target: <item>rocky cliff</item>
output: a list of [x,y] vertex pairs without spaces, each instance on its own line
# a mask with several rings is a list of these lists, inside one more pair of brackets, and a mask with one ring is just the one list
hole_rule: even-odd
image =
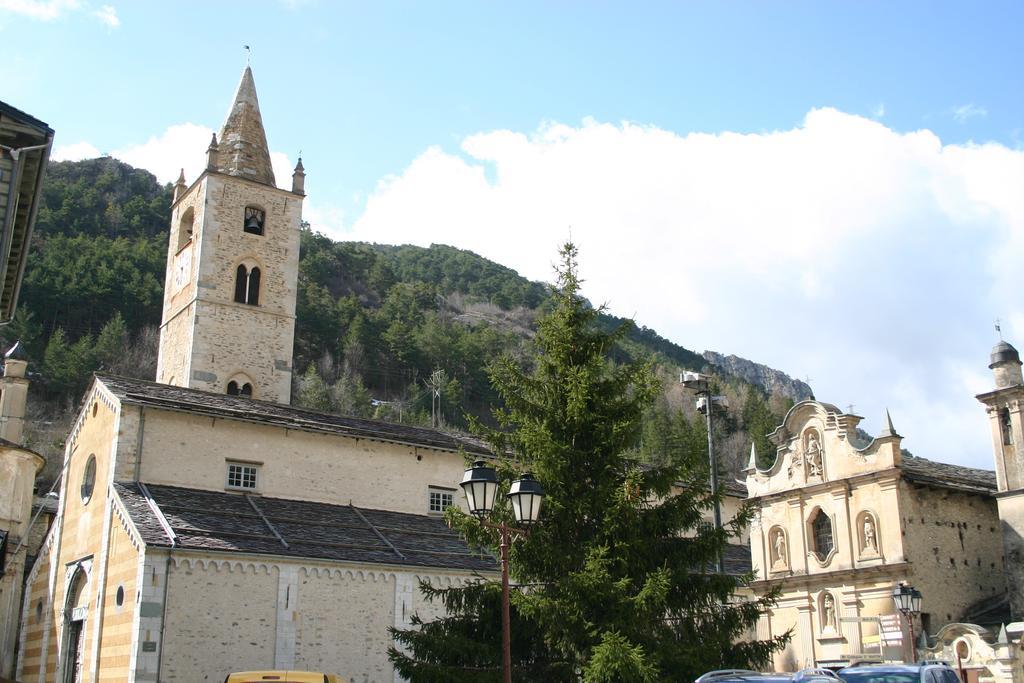
[[813,398],[813,393],[810,386],[805,382],[794,379],[782,372],[758,363],[733,355],[725,355],[712,351],[704,351],[702,355],[705,360],[712,365],[717,372],[763,387],[769,393],[778,393],[791,398],[796,402]]

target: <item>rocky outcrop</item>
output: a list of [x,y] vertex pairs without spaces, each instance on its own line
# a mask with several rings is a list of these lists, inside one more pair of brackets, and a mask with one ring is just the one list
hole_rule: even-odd
[[782,372],[758,363],[733,355],[725,355],[712,351],[704,351],[703,357],[717,372],[727,376],[734,377],[761,387],[770,394],[777,393],[791,398],[796,402],[813,398],[813,393],[810,386],[805,382],[794,379]]

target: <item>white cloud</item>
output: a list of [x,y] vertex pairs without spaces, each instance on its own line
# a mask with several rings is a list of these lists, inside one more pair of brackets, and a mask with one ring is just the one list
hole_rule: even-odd
[[114,7],[110,5],[103,5],[101,8],[93,12],[93,15],[110,28],[116,28],[120,26],[120,20]]
[[855,403],[868,431],[880,431],[887,406],[908,447],[922,456],[991,467],[991,452],[984,411],[971,395],[988,380],[987,355],[996,338],[990,322],[1002,316],[1007,339],[1024,341],[1024,304],[1016,294],[1024,288],[1024,193],[1024,152],[997,145],[945,145],[930,130],[897,133],[879,122],[829,109],[817,109],[794,129],[758,134],[678,134],[648,126],[585,121],[581,126],[549,124],[532,133],[492,131],[466,137],[457,155],[430,147],[401,173],[382,179],[345,237],[369,241],[418,244],[445,243],[475,251],[537,279],[550,280],[556,247],[570,234],[580,247],[585,294],[693,349],[709,348],[761,361],[797,376],[812,375],[819,398],[843,405]]
[[[187,181],[191,183],[206,167],[206,151],[214,131],[210,128],[192,123],[171,125],[161,135],[152,137],[144,143],[124,147],[110,152],[109,155],[138,168],[143,168],[153,173],[160,183],[174,182],[183,169]],[[85,141],[57,147],[52,156],[55,161],[79,160],[99,157],[102,153],[93,145]],[[294,164],[285,153],[271,152],[271,162],[278,187],[290,189]]]
[[154,174],[161,183],[174,182],[183,168],[188,183],[194,180],[205,167],[206,159],[205,154],[213,133],[211,128],[191,123],[171,125],[158,137],[152,137],[144,143],[112,151],[110,155],[134,166],[147,169]]
[[873,118],[878,119],[882,119],[885,115],[885,107],[884,103],[879,103],[875,108],[872,113]]
[[988,113],[987,108],[970,103],[951,108],[951,113],[954,119],[959,123],[964,123],[972,118],[979,117],[985,117]]
[[0,0],[0,11],[3,11],[41,21],[53,21],[81,11],[90,11],[91,15],[110,28],[116,28],[121,25],[115,9],[112,5],[104,5],[95,10],[90,10],[90,5],[80,0]]
[[36,20],[49,21],[56,19],[68,12],[80,8],[82,4],[77,0],[0,0],[0,10],[28,17]]
[[51,157],[54,161],[75,161],[100,157],[102,153],[96,147],[87,142],[72,143],[74,144],[56,146],[52,152]]

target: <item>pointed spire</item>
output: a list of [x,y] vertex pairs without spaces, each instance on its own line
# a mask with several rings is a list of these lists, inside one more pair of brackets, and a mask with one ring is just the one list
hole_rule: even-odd
[[757,459],[756,444],[752,441],[748,463],[744,471],[756,471],[757,465]]
[[187,189],[183,168],[182,168],[174,187],[173,196],[173,201],[177,201],[184,193]]
[[218,169],[221,173],[242,177],[272,186],[276,186],[251,67],[247,66],[242,75],[232,104],[219,137],[221,145],[225,147],[223,155],[219,155]]
[[878,438],[902,438],[894,429],[889,411],[886,408],[886,426],[880,434]]
[[216,133],[212,133],[212,138],[207,150],[207,170],[216,170],[217,168],[219,157],[219,148]]
[[292,192],[296,194],[304,195],[304,183],[305,175],[301,157],[301,155],[299,158],[293,174],[293,178]]
[[1009,638],[1007,632],[1005,623],[1001,625],[997,640],[997,643],[1002,644],[1009,644]]

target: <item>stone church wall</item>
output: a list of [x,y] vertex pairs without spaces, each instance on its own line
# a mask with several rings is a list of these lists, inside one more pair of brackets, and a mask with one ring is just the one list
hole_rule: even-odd
[[[137,578],[141,547],[137,547],[124,527],[121,519],[116,514],[112,524],[109,551],[107,562],[100,643],[100,658],[97,680],[115,682],[128,680],[132,656],[133,636],[133,624],[138,603]],[[119,592],[123,601],[118,604]]]
[[[428,513],[428,487],[432,485],[456,489],[466,467],[461,454],[328,434],[288,430],[278,427],[151,409],[146,409],[141,480],[151,483],[224,490],[226,481],[226,461],[233,459],[259,464],[259,491],[262,495],[391,510],[419,514]],[[463,505],[462,491],[452,490],[455,504]]]
[[167,596],[160,680],[166,681],[221,681],[233,670],[274,669],[275,642],[277,618],[278,569],[258,563],[206,562],[173,564],[167,580]]
[[392,668],[386,657],[387,648],[392,644],[387,629],[394,625],[394,615],[396,579],[394,575],[376,571],[314,569],[302,568],[297,575],[298,588],[295,603],[295,668],[333,673],[361,681],[392,681]]
[[[82,643],[83,654],[80,680],[85,683],[95,680],[98,627],[97,618],[97,588],[104,548],[110,524],[108,485],[112,478],[111,459],[118,423],[115,404],[102,390],[94,389],[85,399],[79,420],[69,436],[65,457],[66,470],[60,492],[60,521],[64,531],[44,545],[46,571],[34,570],[28,591],[36,601],[31,608],[32,619],[28,620],[24,645],[23,681],[37,680],[43,657],[48,672],[57,672],[63,663],[58,660],[58,652],[64,653],[64,607],[68,585],[79,561],[88,567],[83,604],[88,605]],[[95,473],[91,496],[84,497],[82,488],[88,464],[95,456]],[[44,598],[42,625],[35,621],[35,610],[40,598]],[[52,601],[44,600],[52,585]]]
[[[192,345],[191,375],[186,382],[194,388],[223,393],[227,383],[235,373],[245,373],[253,384],[255,398],[287,403],[291,388],[291,370],[302,198],[258,183],[211,174],[206,177],[207,205],[201,245],[202,257],[198,265],[198,320]],[[258,306],[233,302],[236,270],[240,264],[261,269],[261,277]],[[257,206],[265,212],[264,235],[249,234],[242,230],[246,206]]]
[[[230,672],[259,669],[288,669],[322,671],[363,683],[393,683],[397,680],[386,652],[392,643],[388,628],[410,626],[413,613],[429,621],[440,614],[439,606],[425,601],[419,589],[420,575],[400,567],[292,562],[190,552],[174,555],[169,576],[161,681],[220,681]],[[454,572],[421,576],[435,585],[452,586],[474,579],[470,575]]]
[[926,625],[934,630],[950,622],[962,621],[967,607],[984,598],[991,597],[1004,590],[1001,532],[994,497],[922,486],[903,481],[900,487],[901,501],[900,510],[905,533],[904,541],[911,566],[913,585],[922,592]]

